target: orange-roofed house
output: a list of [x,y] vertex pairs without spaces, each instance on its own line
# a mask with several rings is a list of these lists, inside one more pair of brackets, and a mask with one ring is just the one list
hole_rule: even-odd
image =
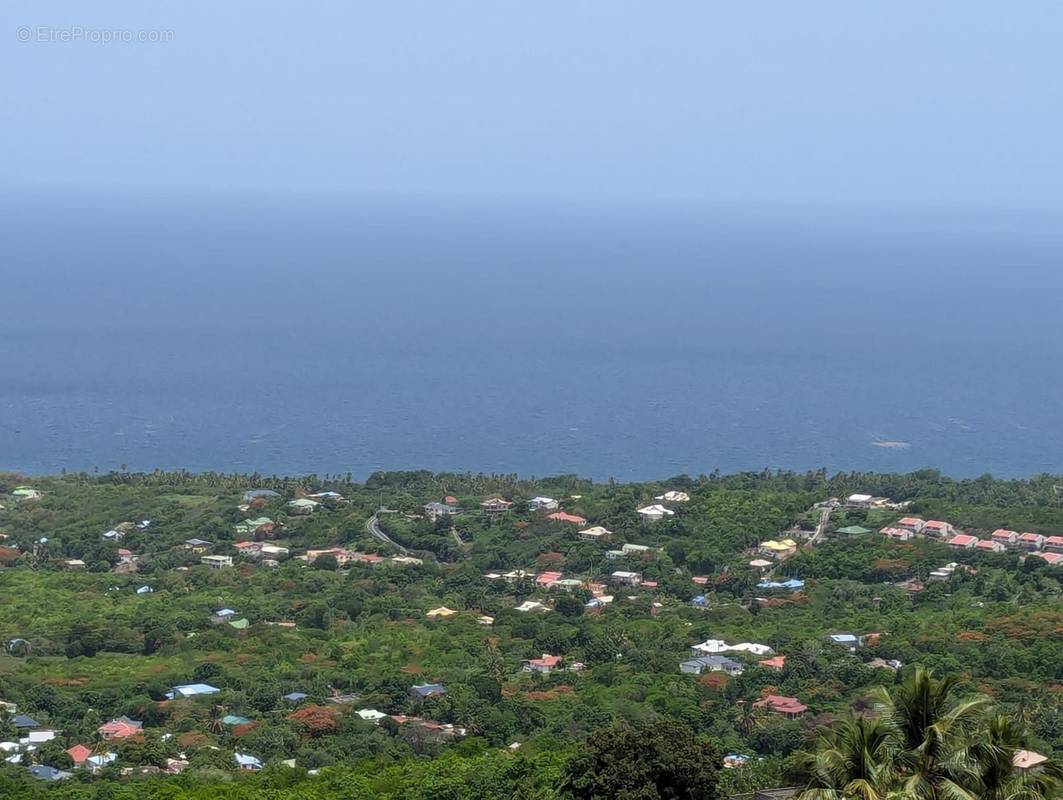
[[785,666],[785,656],[781,655],[767,659],[761,660],[757,662],[758,665],[778,672],[783,670]]
[[949,540],[947,544],[950,548],[958,550],[970,549],[976,546],[978,539],[974,536],[963,534],[958,534]]
[[547,515],[547,519],[560,522],[583,525],[588,522],[585,518],[562,511],[558,511]]
[[105,741],[121,740],[142,732],[143,723],[124,716],[113,720],[100,726],[97,731]]
[[789,720],[798,719],[809,709],[796,698],[769,694],[753,704],[754,708],[762,708],[770,710],[780,714]]
[[87,760],[92,754],[92,750],[82,744],[78,744],[71,747],[65,751],[71,759],[75,766],[79,766],[84,765]]

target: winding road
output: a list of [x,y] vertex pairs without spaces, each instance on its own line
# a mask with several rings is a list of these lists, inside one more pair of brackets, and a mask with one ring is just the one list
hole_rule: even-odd
[[393,540],[379,527],[379,516],[380,510],[368,519],[365,527],[368,533],[378,540],[396,548],[402,555],[411,556],[411,551]]

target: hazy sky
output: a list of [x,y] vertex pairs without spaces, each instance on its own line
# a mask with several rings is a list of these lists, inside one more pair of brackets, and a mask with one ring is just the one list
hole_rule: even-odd
[[[812,203],[1063,210],[1063,4],[1059,0],[898,2],[753,2],[582,0],[377,0],[373,2],[66,2],[7,0],[1,9],[0,186],[12,189],[244,190],[309,193],[581,197],[594,199],[691,198],[727,203]],[[172,31],[172,42],[146,43],[53,40],[113,30]]]

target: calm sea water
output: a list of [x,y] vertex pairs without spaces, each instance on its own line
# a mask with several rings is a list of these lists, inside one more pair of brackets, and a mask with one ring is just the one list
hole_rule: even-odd
[[5,199],[0,232],[0,467],[42,474],[66,470],[180,468],[302,473],[417,468],[647,478],[766,467],[898,470],[935,466],[955,475],[1063,472],[1063,229],[1051,221],[933,216],[727,213],[709,209],[270,202],[231,199],[138,200],[35,198]]

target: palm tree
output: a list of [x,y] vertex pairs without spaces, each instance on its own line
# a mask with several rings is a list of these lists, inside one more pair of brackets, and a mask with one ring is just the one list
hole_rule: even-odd
[[891,754],[892,730],[883,720],[852,717],[820,730],[820,747],[815,754],[807,757],[804,766],[810,774],[809,787],[801,794],[801,800],[881,800],[886,796],[892,775]]
[[980,732],[971,748],[971,753],[978,770],[980,800],[1042,800],[1047,797],[1056,796],[1063,786],[1063,771],[1053,762],[1042,765],[1037,773],[1031,775],[1015,771],[1013,760],[1017,751],[1024,748],[1027,736],[1023,725],[1012,717],[998,714],[989,718],[984,729]]
[[898,795],[915,800],[974,800],[976,796],[969,787],[978,786],[978,771],[971,748],[973,734],[989,701],[984,697],[960,697],[958,693],[959,679],[955,676],[936,679],[932,670],[919,666],[913,674],[891,694],[881,687],[877,696],[885,710],[884,719],[893,729],[896,739],[893,769],[899,774]]

